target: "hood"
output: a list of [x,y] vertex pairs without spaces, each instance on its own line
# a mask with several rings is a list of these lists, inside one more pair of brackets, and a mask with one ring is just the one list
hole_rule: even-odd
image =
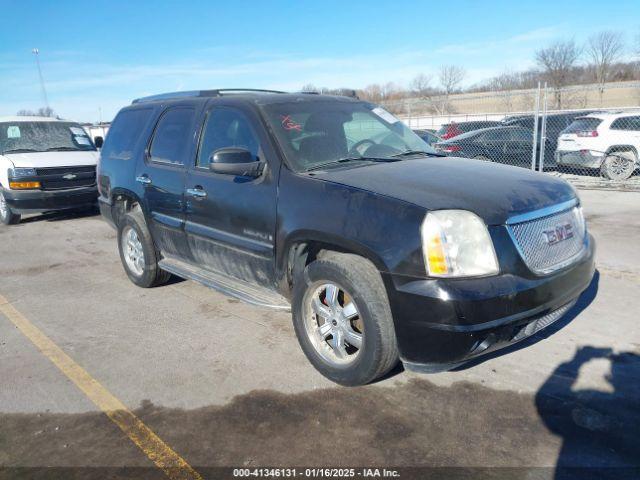
[[313,172],[313,177],[365,190],[415,204],[429,210],[448,209],[460,209],[472,211],[485,220],[488,225],[502,225],[511,216],[535,210],[576,198],[573,188],[564,180],[522,168],[469,159],[446,157],[433,157],[386,163],[382,163],[353,168],[340,168]]
[[77,151],[75,152],[65,151],[63,152],[36,152],[14,153],[8,153],[4,155],[15,167],[40,168],[70,166],[81,166],[96,165],[99,155],[97,151]]

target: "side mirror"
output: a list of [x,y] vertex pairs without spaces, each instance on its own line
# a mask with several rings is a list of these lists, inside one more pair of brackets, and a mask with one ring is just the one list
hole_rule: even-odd
[[104,141],[103,137],[101,136],[96,136],[94,139],[94,143],[96,147],[96,148],[101,149],[103,145]]
[[210,162],[209,166],[210,170],[216,173],[238,176],[244,176],[256,178],[261,175],[263,169],[264,163],[259,161],[253,154],[244,148],[232,147],[226,147],[214,151],[210,158]]

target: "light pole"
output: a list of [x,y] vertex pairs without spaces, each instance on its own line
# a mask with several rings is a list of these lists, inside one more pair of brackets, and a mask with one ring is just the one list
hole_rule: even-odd
[[32,51],[32,52],[35,56],[37,68],[38,70],[39,78],[44,99],[47,110],[48,111],[50,110],[49,105],[47,94],[43,77],[39,60],[39,49],[35,47]]

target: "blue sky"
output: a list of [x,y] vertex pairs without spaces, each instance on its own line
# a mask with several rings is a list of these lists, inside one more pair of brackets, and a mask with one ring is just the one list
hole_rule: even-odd
[[308,1],[145,1],[20,1],[0,0],[3,23],[0,29],[0,115],[11,115],[22,109],[35,109],[43,104],[32,48],[38,47],[50,104],[61,116],[82,121],[94,121],[111,119],[118,109],[138,96],[176,90],[224,87],[248,87],[298,90],[307,82],[319,86],[360,88],[371,83],[395,82],[406,85],[417,73],[435,74],[440,65],[449,63],[463,66],[468,71],[467,85],[509,70],[532,67],[534,50],[557,39],[574,38],[580,42],[596,31],[615,28],[623,32],[629,45],[640,31],[640,0],[521,1],[367,1],[351,0],[314,2]]

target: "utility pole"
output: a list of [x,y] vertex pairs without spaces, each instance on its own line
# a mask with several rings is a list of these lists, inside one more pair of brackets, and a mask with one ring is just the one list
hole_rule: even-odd
[[50,110],[49,105],[48,98],[43,77],[41,68],[39,60],[39,49],[35,47],[32,51],[35,57],[42,91],[45,103],[45,105],[48,111]]

